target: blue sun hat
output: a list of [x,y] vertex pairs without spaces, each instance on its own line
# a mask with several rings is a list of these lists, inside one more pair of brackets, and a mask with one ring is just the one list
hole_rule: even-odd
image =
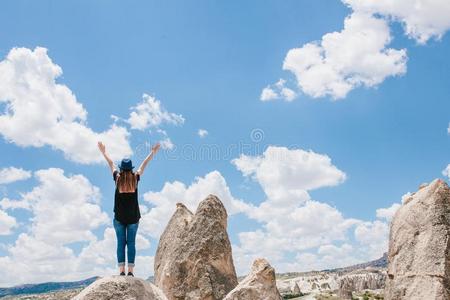
[[132,165],[132,161],[130,159],[126,159],[126,158],[122,160],[120,166],[119,164],[119,169],[122,171],[130,171],[135,167]]

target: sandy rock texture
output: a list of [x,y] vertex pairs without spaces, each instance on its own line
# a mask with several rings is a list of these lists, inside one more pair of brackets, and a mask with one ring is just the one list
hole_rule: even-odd
[[450,189],[443,180],[437,179],[427,185],[421,185],[418,191],[410,196],[399,209],[391,222],[388,258],[388,276],[386,284],[385,299],[390,300],[401,300],[405,299],[412,300],[450,300]]
[[221,201],[215,195],[210,195],[200,203],[194,215],[181,203],[177,204],[177,208],[170,220],[160,239],[154,263],[155,284],[163,290],[169,300],[212,300],[221,299],[237,285],[238,281],[233,263],[231,246],[227,232],[227,213]]
[[338,296],[342,299],[352,299],[352,292],[360,292],[366,290],[379,290],[385,287],[386,276],[386,272],[377,270],[370,271],[359,270],[342,276],[339,278],[338,283],[339,288],[338,291]]
[[223,300],[281,300],[282,298],[276,286],[275,271],[273,267],[263,258],[259,258],[254,261],[252,267],[250,274],[241,281],[238,286],[233,289]]
[[167,299],[161,290],[151,283],[142,279],[129,276],[109,276],[97,280],[83,290],[78,295],[73,298],[75,300],[167,300]]
[[338,285],[339,275],[335,273],[322,271],[320,272],[309,272],[314,274],[306,274],[294,277],[287,279],[277,279],[277,285],[280,293],[284,294],[295,293],[295,286],[298,286],[299,290],[303,293],[313,294],[318,293],[329,291],[338,290]]

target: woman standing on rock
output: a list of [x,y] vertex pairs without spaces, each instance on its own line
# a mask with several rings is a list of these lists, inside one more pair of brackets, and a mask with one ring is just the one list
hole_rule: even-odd
[[137,185],[148,163],[158,151],[160,147],[159,143],[153,146],[151,152],[142,163],[136,172],[133,172],[133,167],[131,159],[123,159],[119,167],[120,172],[116,168],[113,162],[106,153],[105,145],[101,142],[98,142],[98,147],[106,160],[112,172],[116,187],[115,191],[114,210],[114,216],[113,223],[117,239],[117,258],[120,275],[125,276],[125,246],[127,246],[128,270],[128,276],[134,276],[133,273],[136,251],[135,244],[135,240],[141,215],[139,210]]

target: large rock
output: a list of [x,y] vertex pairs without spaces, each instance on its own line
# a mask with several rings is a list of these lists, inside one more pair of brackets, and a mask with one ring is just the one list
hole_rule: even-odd
[[173,277],[170,273],[173,266],[172,258],[176,257],[180,251],[181,244],[186,235],[187,229],[194,215],[191,211],[189,211],[185,205],[181,203],[177,203],[175,212],[172,216],[169,222],[160,238],[155,258],[154,267],[154,281],[156,285],[162,288],[172,286]]
[[253,263],[251,273],[240,282],[238,286],[233,289],[223,300],[281,300],[282,298],[277,288],[274,268],[264,259],[260,258],[255,260]]
[[194,215],[182,204],[177,204],[176,211],[170,220],[160,239],[154,263],[155,284],[161,288],[170,300],[212,300],[221,299],[238,284],[232,257],[231,245],[226,231],[227,223],[227,213],[221,201],[215,195],[210,195],[200,203]]
[[82,292],[72,299],[75,300],[168,300],[159,288],[147,281],[138,278],[127,276],[111,276],[99,279],[81,291]]
[[438,179],[427,185],[422,185],[419,190],[408,198],[396,213],[391,223],[388,258],[388,276],[385,296],[386,300],[398,300],[402,299],[415,300],[446,300],[450,299],[450,189],[444,181]]

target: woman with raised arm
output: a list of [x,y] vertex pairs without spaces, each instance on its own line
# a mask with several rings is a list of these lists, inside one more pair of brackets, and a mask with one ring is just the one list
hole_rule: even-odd
[[160,147],[159,143],[154,145],[151,152],[142,163],[136,172],[133,172],[133,167],[131,159],[123,159],[117,170],[113,162],[106,153],[106,147],[102,142],[98,142],[98,148],[106,160],[111,170],[115,183],[114,216],[113,223],[117,239],[117,258],[120,275],[125,276],[125,248],[127,246],[128,276],[134,276],[133,271],[135,263],[136,248],[135,247],[135,240],[141,215],[139,210],[137,185],[148,163],[158,151]]

